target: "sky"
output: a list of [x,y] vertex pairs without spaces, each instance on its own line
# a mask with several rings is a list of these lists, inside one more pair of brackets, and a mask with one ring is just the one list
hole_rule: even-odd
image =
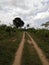
[[30,27],[40,27],[41,24],[46,22],[49,21],[49,0],[0,0],[0,22],[1,20],[0,24],[5,24],[10,25],[8,24],[13,24],[13,19],[17,17],[19,17],[24,21],[25,25],[24,26],[26,26],[28,24],[30,24]]

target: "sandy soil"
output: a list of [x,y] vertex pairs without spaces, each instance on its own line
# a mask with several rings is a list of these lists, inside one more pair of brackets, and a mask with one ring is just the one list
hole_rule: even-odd
[[43,52],[40,48],[40,46],[39,48],[37,44],[32,37],[26,32],[26,34],[30,37],[30,41],[31,40],[33,45],[36,50],[39,57],[43,65],[49,65],[48,59],[46,57]]
[[23,36],[18,49],[15,55],[15,59],[13,63],[13,65],[21,65],[21,61],[23,49],[25,40],[25,33],[23,33]]

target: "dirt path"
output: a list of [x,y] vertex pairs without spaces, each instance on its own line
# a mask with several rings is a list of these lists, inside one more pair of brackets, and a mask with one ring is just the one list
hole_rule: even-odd
[[23,49],[24,44],[25,40],[25,33],[23,33],[23,36],[21,42],[17,51],[15,55],[15,59],[13,65],[21,65],[21,61]]
[[38,46],[37,44],[27,32],[26,33],[30,38],[32,42],[32,45],[33,43],[35,50],[36,48],[37,54],[38,54],[41,61],[43,65],[49,65],[49,63],[46,57],[43,52]]

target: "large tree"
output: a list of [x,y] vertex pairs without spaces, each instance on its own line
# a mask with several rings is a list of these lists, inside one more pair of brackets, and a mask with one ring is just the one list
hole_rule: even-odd
[[13,20],[13,24],[18,28],[23,26],[24,24],[25,23],[21,20],[22,19],[18,17]]

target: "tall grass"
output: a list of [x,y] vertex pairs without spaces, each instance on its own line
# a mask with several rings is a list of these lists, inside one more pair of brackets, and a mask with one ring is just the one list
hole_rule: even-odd
[[49,30],[41,29],[37,30],[35,30],[29,31],[31,35],[37,43],[38,45],[43,51],[48,59],[49,59]]
[[[22,37],[22,31],[21,31],[17,29],[8,27],[4,28],[5,27],[0,27],[0,65],[12,65],[14,59],[15,53],[16,52]],[[10,30],[10,31],[9,32],[9,30]]]

